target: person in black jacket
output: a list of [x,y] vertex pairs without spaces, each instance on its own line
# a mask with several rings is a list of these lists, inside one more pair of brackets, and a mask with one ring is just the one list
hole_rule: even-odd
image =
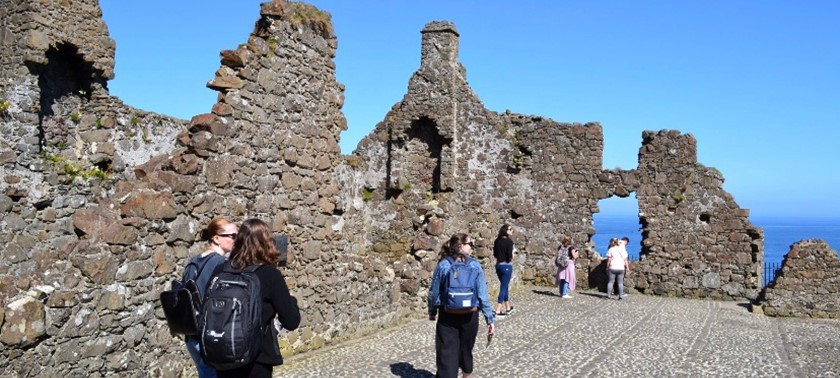
[[[255,271],[260,281],[262,304],[262,313],[263,325],[266,330],[260,343],[260,349],[251,363],[237,369],[218,371],[218,377],[272,377],[273,366],[281,365],[283,360],[279,350],[276,330],[273,324],[274,317],[278,318],[284,329],[293,330],[299,326],[301,318],[299,309],[295,298],[291,296],[283,275],[277,267],[279,260],[279,253],[276,248],[269,228],[262,220],[252,218],[247,220],[241,225],[229,258],[232,268],[241,270],[250,265],[265,265]],[[219,268],[216,273],[221,272]]]
[[[511,237],[514,231],[512,227],[508,224],[503,224],[500,229],[494,244],[493,251],[496,262],[495,269],[500,282],[500,286],[498,298],[494,313],[500,316],[505,316],[512,313],[513,307],[510,302],[509,293],[509,286],[513,273],[514,244]],[[505,307],[505,311],[500,312],[503,303]]]

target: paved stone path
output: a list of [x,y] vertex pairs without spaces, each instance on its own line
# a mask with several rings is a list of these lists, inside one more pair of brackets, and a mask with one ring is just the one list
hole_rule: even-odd
[[[482,318],[475,350],[476,365],[473,377],[533,377],[556,376],[591,377],[840,377],[840,320],[773,318],[749,313],[744,304],[635,295],[628,296],[625,300],[607,300],[598,292],[576,292],[573,299],[560,299],[550,288],[525,288],[512,295],[515,312],[497,323],[497,334],[488,348],[483,333],[486,328]],[[347,343],[287,358],[285,365],[274,370],[276,377],[433,377],[435,372],[434,353],[434,322],[421,320]]]

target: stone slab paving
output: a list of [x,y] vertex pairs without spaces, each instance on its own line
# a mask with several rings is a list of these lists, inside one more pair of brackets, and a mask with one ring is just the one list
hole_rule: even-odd
[[[515,313],[497,322],[497,334],[488,348],[482,331],[486,330],[482,319],[475,351],[476,366],[473,377],[542,377],[547,376],[604,377],[840,377],[840,320],[773,318],[749,313],[744,304],[635,295],[620,301],[604,299],[602,292],[576,292],[573,299],[560,299],[551,289],[534,287],[520,290],[512,295]],[[274,370],[276,377],[433,377],[435,370],[434,340],[435,322],[420,320],[357,340],[288,358],[285,365]]]

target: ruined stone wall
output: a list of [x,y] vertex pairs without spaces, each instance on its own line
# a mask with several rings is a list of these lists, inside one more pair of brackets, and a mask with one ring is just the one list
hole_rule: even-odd
[[[342,199],[332,173],[340,160],[337,134],[346,127],[340,111],[343,87],[334,80],[335,39],[327,16],[304,4],[265,3],[254,33],[240,49],[222,52],[222,66],[209,86],[220,91],[220,99],[209,114],[197,116],[189,123],[132,109],[107,94],[103,76],[69,77],[68,67],[84,66],[95,58],[59,51],[37,70],[2,90],[23,94],[29,102],[4,114],[0,124],[4,131],[0,152],[4,156],[1,204],[3,210],[0,285],[4,305],[0,315],[0,368],[25,376],[61,373],[73,375],[177,376],[193,367],[180,340],[169,335],[158,300],[159,293],[179,274],[188,257],[203,250],[195,241],[200,228],[216,216],[226,216],[236,221],[255,216],[266,220],[275,230],[292,236],[292,261],[285,271],[293,295],[299,300],[304,319],[299,331],[284,333],[280,344],[286,353],[321,347],[326,343],[356,337],[399,322],[393,270],[379,258],[339,252],[350,249],[341,236]],[[85,8],[89,3],[71,3]]]
[[421,296],[435,259],[435,251],[452,232],[468,232],[479,241],[477,255],[492,274],[491,243],[499,226],[506,221],[523,230],[514,237],[520,252],[517,278],[539,284],[553,284],[554,267],[552,260],[561,235],[570,235],[582,253],[577,265],[579,284],[604,290],[604,263],[590,241],[594,233],[592,213],[598,212],[598,200],[638,192],[644,240],[642,261],[626,284],[631,290],[666,295],[736,299],[755,298],[760,287],[763,256],[763,234],[749,223],[747,215],[722,188],[721,174],[696,163],[696,141],[677,132],[644,132],[638,170],[604,170],[602,166],[603,134],[600,124],[564,124],[540,117],[509,113],[499,114],[486,110],[467,84],[465,70],[457,60],[457,29],[449,23],[432,22],[423,31],[421,67],[410,80],[408,93],[362,143],[356,153],[367,166],[360,189],[370,197],[364,213],[372,226],[370,239],[375,251],[401,263],[403,293]]
[[639,263],[628,284],[640,291],[660,295],[687,297],[707,297],[717,299],[755,299],[763,284],[763,231],[749,223],[748,211],[739,207],[731,196],[722,189],[723,177],[717,170],[697,164],[697,141],[689,134],[683,135],[676,131],[664,131],[645,131],[639,155],[638,177],[640,181],[637,196],[642,227],[643,245]]
[[588,287],[590,270],[600,262],[600,258],[593,248],[591,237],[595,232],[593,225],[593,213],[598,211],[598,200],[607,196],[600,189],[598,178],[602,168],[603,131],[598,123],[580,124],[559,123],[538,117],[524,117],[505,114],[506,124],[515,130],[517,151],[512,160],[512,180],[518,183],[508,195],[513,199],[512,212],[520,216],[515,222],[523,228],[520,238],[528,258],[523,263],[523,279],[539,284],[553,285],[555,271],[554,258],[562,236],[569,235],[579,252],[576,268],[578,280],[582,287]]
[[[355,337],[425,314],[425,297],[441,244],[453,233],[467,232],[477,240],[476,256],[485,266],[491,288],[498,287],[492,267],[492,243],[502,222],[514,224],[518,253],[514,283],[553,284],[553,253],[562,235],[571,235],[583,253],[577,265],[579,285],[597,287],[603,265],[590,240],[595,231],[591,219],[600,199],[637,193],[643,230],[643,257],[627,284],[645,293],[733,299],[754,297],[760,280],[764,237],[722,188],[722,175],[696,163],[696,141],[677,132],[645,132],[637,170],[603,170],[603,133],[600,124],[559,123],[542,117],[488,111],[468,85],[465,69],[458,60],[458,31],[451,22],[429,22],[421,33],[422,66],[410,79],[407,93],[351,156],[341,156],[337,138],[347,124],[341,112],[344,87],[335,80],[336,39],[328,15],[304,4],[278,1],[263,4],[254,31],[242,46],[221,53],[221,66],[207,86],[219,92],[219,99],[209,112],[187,122],[134,109],[107,94],[107,80],[113,76],[113,47],[94,1],[60,1],[31,6],[3,0],[1,41],[8,66],[0,67],[0,98],[14,99],[10,109],[0,115],[0,213],[0,295],[0,368],[28,377],[58,372],[78,375],[175,376],[192,368],[180,340],[169,335],[158,300],[159,293],[180,273],[187,259],[202,249],[195,239],[201,227],[219,215],[237,221],[256,216],[268,222],[275,232],[291,235],[291,262],[282,270],[304,314],[300,330],[281,333],[280,345],[287,355]],[[75,19],[90,18],[74,29]],[[7,57],[6,50],[26,59]]]
[[762,291],[757,306],[752,307],[770,316],[783,316],[825,318],[840,318],[840,260],[837,256],[837,252],[822,240],[803,240],[792,245],[789,252],[785,255],[781,268],[777,273],[775,279]]
[[190,206],[212,206],[212,213],[239,217],[258,217],[267,221],[276,232],[289,235],[293,250],[290,265],[283,270],[292,293],[298,300],[304,317],[300,329],[284,335],[281,346],[287,353],[322,347],[327,343],[359,336],[399,321],[398,296],[394,296],[395,281],[392,268],[376,255],[356,253],[356,247],[347,241],[364,232],[363,228],[347,227],[345,219],[353,201],[342,194],[344,189],[335,174],[339,166],[345,169],[338,144],[339,133],[347,127],[340,110],[344,100],[343,86],[336,81],[334,62],[336,40],[328,15],[302,3],[279,2],[263,3],[260,19],[246,45],[222,54],[222,66],[208,85],[220,92],[220,99],[203,125],[193,125],[187,144],[206,160],[206,183],[199,183],[193,191],[197,195]]
[[102,13],[97,0],[24,1],[2,0],[0,4],[0,45],[2,53],[0,60],[4,65],[0,77],[9,79],[25,77],[28,73],[26,63],[47,64],[46,52],[63,44],[71,45],[106,80],[114,77],[114,57],[115,43],[109,36],[107,27],[102,19]]
[[410,78],[408,92],[400,103],[396,104],[371,134],[362,141],[354,154],[365,163],[355,185],[362,194],[365,204],[358,216],[367,223],[368,239],[373,251],[393,261],[400,283],[400,290],[419,312],[425,307],[425,297],[440,247],[455,232],[468,232],[477,240],[476,256],[486,261],[496,230],[508,216],[500,217],[493,208],[498,200],[485,200],[487,196],[475,197],[476,190],[486,190],[485,180],[495,179],[495,162],[488,157],[503,149],[507,142],[497,128],[498,117],[485,109],[466,83],[464,69],[457,60],[458,36],[455,26],[448,22],[431,22],[423,29],[421,43],[422,59],[420,69]]
[[360,144],[355,154],[366,164],[357,187],[369,197],[361,215],[367,220],[374,251],[390,257],[401,280],[401,290],[421,305],[441,246],[453,233],[466,232],[477,240],[476,256],[483,262],[493,289],[497,288],[492,267],[492,244],[500,225],[511,222],[518,231],[514,237],[519,254],[514,282],[553,284],[553,257],[561,236],[567,234],[574,238],[582,253],[578,268],[580,280],[586,284],[590,267],[601,262],[592,248],[592,213],[597,211],[597,201],[610,195],[599,181],[603,141],[602,128],[597,124],[561,124],[542,117],[495,113],[486,109],[467,83],[465,70],[457,60],[458,32],[449,22],[431,22],[422,31],[422,67],[411,77],[407,94]]
[[[79,177],[86,179],[107,175],[111,177],[130,177],[133,173],[127,167],[146,161],[153,154],[165,153],[172,149],[172,140],[184,125],[183,121],[134,109],[107,95],[106,83],[114,76],[114,42],[109,36],[96,0],[51,3],[2,1],[0,11],[0,44],[3,64],[0,68],[0,102],[4,111],[0,112],[0,128],[3,132],[0,141],[0,169],[15,171],[2,184],[4,193],[15,201],[24,196],[44,207],[55,187]],[[56,178],[47,171],[67,172],[66,178]]]

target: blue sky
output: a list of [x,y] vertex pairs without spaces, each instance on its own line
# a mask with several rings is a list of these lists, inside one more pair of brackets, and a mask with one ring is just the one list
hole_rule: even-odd
[[[546,116],[558,122],[601,122],[605,136],[604,168],[635,168],[643,130],[676,129],[697,137],[699,162],[721,171],[726,179],[724,188],[754,216],[835,217],[840,209],[840,172],[835,168],[840,159],[840,29],[836,25],[840,2],[833,1],[596,1],[555,1],[437,0],[419,1],[326,0],[308,2],[331,14],[338,38],[337,77],[346,87],[344,111],[350,129],[341,135],[342,152],[349,153],[405,94],[410,76],[419,67],[421,30],[428,21],[452,20],[460,32],[460,59],[466,68],[468,82],[489,110]],[[259,0],[148,1],[100,0],[105,20],[116,43],[116,78],[108,83],[111,93],[134,107],[186,119],[209,111],[217,95],[205,86],[219,66],[218,52],[245,43],[259,14]],[[634,200],[602,200],[602,213],[623,212],[634,209]]]

